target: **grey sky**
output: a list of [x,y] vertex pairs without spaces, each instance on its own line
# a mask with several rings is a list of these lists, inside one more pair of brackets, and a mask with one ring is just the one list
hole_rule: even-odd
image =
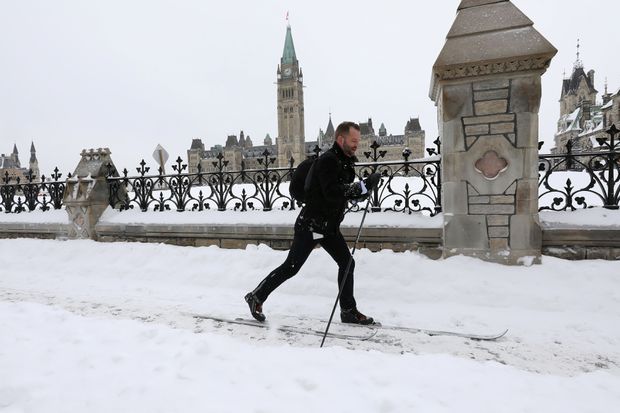
[[[436,111],[428,96],[431,69],[454,19],[459,0],[413,1],[301,1],[251,0],[223,1],[192,0],[161,1],[3,0],[0,5],[0,152],[9,153],[16,142],[23,162],[27,162],[30,141],[34,139],[42,172],[48,174],[56,165],[65,172],[74,170],[82,148],[109,147],[116,165],[133,169],[142,157],[152,164],[151,153],[159,142],[174,156],[185,157],[192,138],[201,137],[207,146],[225,142],[226,136],[243,130],[259,145],[267,132],[276,137],[276,70],[283,47],[286,28],[285,15],[288,9],[296,51],[304,74],[305,88],[306,140],[315,140],[320,127],[325,129],[330,109],[335,123],[344,120],[364,121],[370,116],[377,128],[383,121],[389,133],[402,134],[407,118],[419,116],[429,144],[437,134]],[[602,94],[607,76],[611,92],[620,88],[620,77],[616,18],[620,13],[620,2],[609,0],[571,1],[516,0],[512,2],[533,20],[536,27],[559,51],[543,81],[543,98],[540,121],[541,139],[551,143],[559,110],[558,101],[563,70],[570,74],[575,57],[577,37],[581,38],[581,55],[586,70],[596,69],[595,85]]]

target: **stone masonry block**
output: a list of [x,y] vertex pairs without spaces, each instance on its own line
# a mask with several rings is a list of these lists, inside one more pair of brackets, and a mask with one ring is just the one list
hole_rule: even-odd
[[497,115],[493,115],[470,117],[464,117],[462,122],[466,125],[469,125],[487,123],[496,123],[513,122],[515,119],[515,114],[501,114]]
[[541,76],[531,76],[529,77],[522,77],[513,79],[511,86],[511,95],[510,104],[511,112],[522,113],[527,112],[535,114],[539,113],[539,109],[541,98]]
[[487,218],[487,222],[488,226],[505,226],[509,225],[510,220],[510,216],[508,215],[488,215]]
[[222,239],[220,244],[221,248],[228,249],[245,249],[247,245],[258,245],[258,242],[254,240],[234,239]]
[[195,246],[199,247],[216,246],[220,247],[220,240],[218,239],[212,239],[200,238],[195,240]]
[[530,113],[519,113],[517,116],[517,148],[525,148],[529,147],[534,148],[538,148],[538,136],[539,138],[538,129],[539,131],[538,115]]
[[481,125],[467,126],[465,128],[465,133],[467,136],[478,135],[485,135],[489,134],[489,125],[487,124],[479,124]]
[[491,80],[476,82],[473,85],[474,92],[475,91],[506,88],[510,86],[510,82],[509,79],[495,79]]
[[500,196],[491,196],[490,199],[490,203],[495,204],[514,204],[515,200],[515,196],[510,196],[502,195]]
[[477,101],[492,100],[501,99],[505,99],[509,97],[509,89],[501,89],[499,90],[493,90],[477,92],[474,93],[474,100]]
[[494,124],[490,126],[490,133],[493,134],[501,134],[514,133],[515,131],[515,124],[511,122],[512,123],[504,123]]
[[473,116],[471,85],[467,84],[462,84],[460,85],[447,85],[442,88],[442,95],[440,111],[443,116],[443,122],[447,122],[454,119],[460,118],[464,116]]
[[508,108],[508,100],[494,100],[488,101],[476,102],[474,106],[475,111],[475,115],[479,116],[482,115],[491,115],[495,114],[506,113]]
[[608,260],[610,257],[610,252],[611,252],[609,248],[601,247],[587,247],[586,250],[586,259],[591,260],[595,259],[604,260]]
[[460,118],[448,122],[440,123],[440,135],[442,138],[442,151],[459,152],[465,152],[464,133],[463,127]]
[[584,260],[586,256],[586,248],[582,247],[556,246],[550,247],[545,247],[541,250],[543,255],[556,257],[561,259],[570,260]]
[[475,196],[469,198],[469,203],[472,204],[489,204],[490,202],[490,197],[488,196]]
[[510,234],[510,232],[509,227],[505,226],[507,227],[489,227],[488,232],[489,230],[489,237],[492,238],[508,238]]
[[464,182],[444,182],[442,185],[442,197],[444,204],[444,208],[454,214],[467,214],[468,204],[468,197],[466,185]]
[[510,226],[511,230],[510,235],[510,244],[512,248],[522,250],[528,250],[533,249],[540,250],[542,246],[542,232],[537,213],[530,215],[516,215],[511,217]]
[[485,218],[481,216],[480,217],[463,215],[458,215],[447,218],[444,228],[444,248],[449,249],[457,248],[476,249],[484,249],[488,248],[488,238]]
[[516,210],[517,214],[538,214],[538,181],[533,179],[524,179],[517,182],[516,202]]
[[490,241],[490,246],[491,250],[496,250],[494,251],[501,250],[505,250],[509,248],[508,242],[508,238],[491,238]]
[[515,205],[471,205],[469,209],[470,214],[475,215],[490,215],[511,214],[515,213]]

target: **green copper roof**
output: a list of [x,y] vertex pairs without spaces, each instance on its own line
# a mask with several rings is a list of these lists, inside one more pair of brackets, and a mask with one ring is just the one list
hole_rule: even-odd
[[283,53],[281,60],[281,65],[288,64],[293,64],[297,60],[296,57],[290,26],[288,26],[287,29],[284,48]]

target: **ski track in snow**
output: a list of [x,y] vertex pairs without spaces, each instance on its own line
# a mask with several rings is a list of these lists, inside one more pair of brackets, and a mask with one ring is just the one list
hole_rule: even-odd
[[[534,345],[525,338],[511,336],[510,332],[504,337],[494,342],[486,342],[456,337],[431,336],[421,333],[412,333],[379,329],[378,333],[368,341],[327,338],[327,345],[338,345],[353,350],[372,350],[390,353],[435,354],[447,354],[479,361],[492,361],[537,373],[565,375],[572,376],[576,374],[592,372],[600,369],[619,368],[620,353],[615,355],[593,354],[558,341],[552,347]],[[196,318],[180,305],[151,307],[132,298],[114,302],[97,301],[87,297],[76,298],[52,296],[44,293],[1,290],[0,300],[11,302],[33,302],[61,308],[84,317],[99,317],[138,320],[147,323],[158,323],[177,329],[190,330],[197,334],[224,334],[246,340],[251,340],[271,346],[275,340],[299,347],[318,347],[320,343],[319,337],[239,325],[235,325]],[[549,364],[547,360],[553,360],[553,364]],[[248,314],[239,314],[247,318]],[[333,325],[330,331],[335,331]],[[274,327],[279,324],[276,320]]]
[[[530,267],[507,267],[463,257],[434,261],[415,253],[372,252],[361,249],[356,255],[356,297],[361,310],[384,324],[485,334],[509,329],[507,336],[492,342],[382,330],[370,341],[351,341],[329,338],[327,346],[339,346],[358,351],[376,351],[395,354],[446,354],[482,362],[492,361],[530,372],[566,376],[602,370],[620,373],[620,332],[617,327],[620,304],[620,263],[599,261],[570,262],[544,256],[543,265]],[[227,318],[250,317],[242,296],[285,259],[286,252],[272,250],[265,246],[251,246],[243,250],[226,250],[213,247],[178,247],[160,244],[118,243],[108,244],[89,241],[18,240],[0,240],[0,260],[4,266],[4,273],[0,275],[0,301],[31,302],[53,306],[87,318],[126,319],[159,324],[200,334],[220,334],[261,346],[272,346],[284,343],[294,347],[315,348],[321,343],[317,337],[195,319],[191,314],[203,314]],[[272,324],[291,324],[291,317],[299,316],[326,320],[335,295],[336,266],[324,251],[316,250],[298,275],[281,286],[265,304],[265,313]]]

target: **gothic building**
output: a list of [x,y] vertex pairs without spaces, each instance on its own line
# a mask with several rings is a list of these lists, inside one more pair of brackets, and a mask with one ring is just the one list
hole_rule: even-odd
[[15,144],[11,155],[0,154],[0,183],[4,183],[7,173],[11,183],[15,183],[18,177],[22,183],[27,182],[30,171],[32,171],[33,180],[38,181],[40,178],[40,174],[38,162],[36,155],[36,150],[33,143],[31,143],[30,156],[28,168],[22,167],[19,158],[19,153]]
[[[371,151],[370,147],[374,141],[381,145],[380,151],[386,151],[385,156],[381,158],[382,161],[399,160],[403,160],[403,151],[407,148],[412,152],[408,159],[425,158],[424,150],[425,148],[425,131],[421,129],[419,118],[410,118],[407,122],[404,128],[404,134],[400,135],[396,135],[388,134],[385,125],[381,123],[378,134],[374,130],[372,118],[369,118],[367,122],[363,122],[359,123],[361,136],[360,144],[358,148],[358,157],[362,163],[367,160],[363,153]],[[321,129],[317,141],[310,143],[313,148],[317,143],[322,150],[330,149],[328,148],[333,145],[335,137],[335,131],[330,114],[329,122],[324,133]]]
[[[243,161],[245,169],[257,169],[265,166],[257,161],[263,158],[266,150],[270,153],[270,158],[276,158],[273,167],[289,167],[292,158],[295,166],[314,153],[313,149],[318,145],[322,150],[326,150],[333,144],[335,131],[330,114],[329,121],[325,132],[320,130],[316,141],[305,141],[305,134],[303,80],[303,73],[296,55],[290,24],[286,31],[283,53],[276,71],[277,96],[276,100],[278,133],[274,143],[268,133],[260,146],[255,146],[252,140],[241,131],[239,135],[229,135],[224,146],[216,145],[207,150],[201,139],[194,139],[188,152],[188,173],[197,173],[199,163],[203,172],[215,171],[219,165],[218,157],[220,152],[228,163],[227,170],[240,170]],[[372,142],[376,140],[386,152],[386,156],[380,160],[391,160],[402,159],[402,151],[408,147],[412,152],[410,159],[424,157],[425,135],[417,118],[413,118],[406,123],[403,135],[388,135],[385,126],[382,124],[377,135],[372,124],[372,119],[360,124],[362,134],[362,138],[358,153],[369,151]],[[364,161],[365,156],[359,155],[360,160]]]
[[555,144],[551,151],[553,153],[565,153],[568,141],[572,143],[572,152],[586,152],[597,150],[600,146],[597,139],[609,137],[605,132],[613,124],[620,128],[620,89],[613,94],[609,93],[607,84],[605,84],[605,92],[602,96],[602,102],[597,100],[598,92],[595,88],[594,81],[595,70],[590,70],[586,73],[578,52],[571,76],[563,80],[560,101],[560,117],[557,124],[557,132],[555,136]]

